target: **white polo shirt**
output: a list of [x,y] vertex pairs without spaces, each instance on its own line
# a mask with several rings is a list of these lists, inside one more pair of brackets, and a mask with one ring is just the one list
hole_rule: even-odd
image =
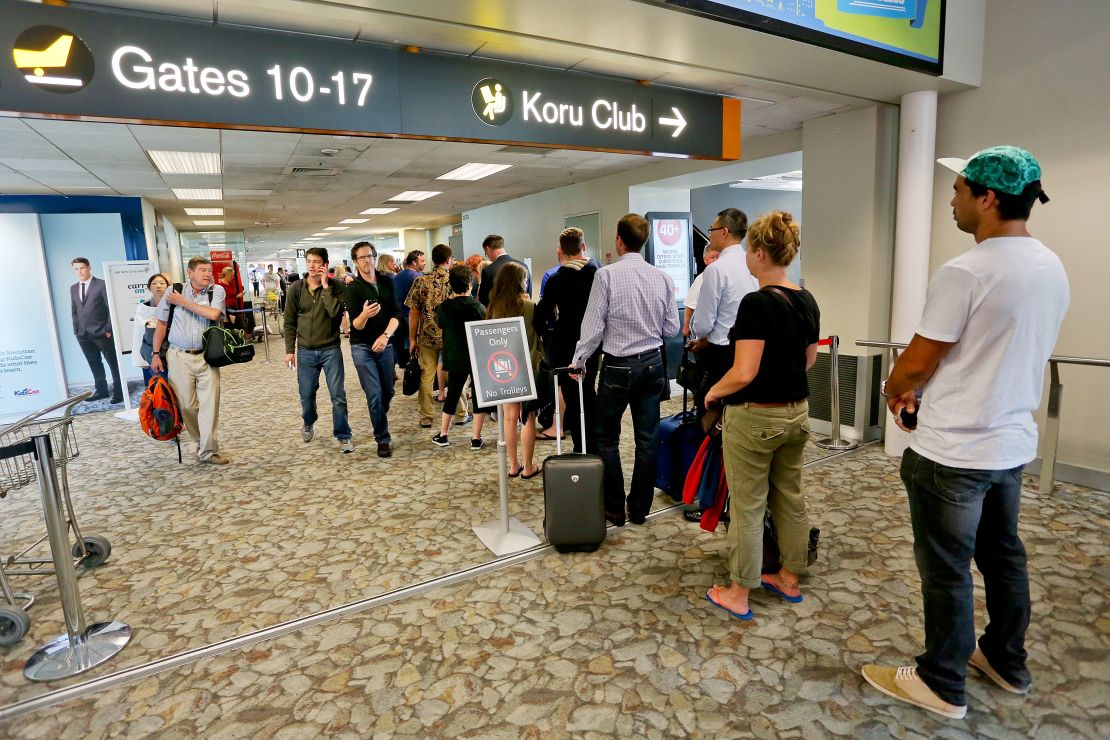
[[1044,383],[1044,370],[1069,303],[1069,283],[1060,259],[1037,239],[1026,237],[1003,237],[984,240],[972,249],[944,264],[930,282],[923,317],[916,333],[928,339],[954,343],[924,387],[918,422],[910,447],[926,458],[950,467],[992,470],[1012,469],[1035,458],[1038,431],[1032,414],[1039,406]]

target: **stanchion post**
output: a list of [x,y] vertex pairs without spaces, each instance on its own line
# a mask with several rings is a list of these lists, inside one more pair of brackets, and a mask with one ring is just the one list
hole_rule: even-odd
[[499,464],[500,468],[499,477],[500,517],[502,532],[507,534],[510,530],[510,522],[508,501],[507,445],[505,441],[505,417],[504,408],[500,407],[498,411],[498,439],[497,443]]
[[68,535],[68,527],[61,510],[57,473],[49,434],[40,434],[33,437],[36,474],[39,485],[48,537],[67,634],[58,637],[37,651],[28,661],[24,669],[25,677],[33,681],[47,681],[70,677],[84,672],[110,659],[130,641],[131,631],[129,625],[116,621],[86,626]]
[[840,433],[839,375],[838,360],[839,338],[836,334],[830,337],[830,365],[831,387],[830,403],[831,407],[831,437],[815,441],[816,445],[824,449],[835,450],[850,450],[858,447],[858,442],[851,440],[842,440]]
[[261,312],[262,314],[263,334],[266,359],[265,361],[268,365],[271,361],[270,354],[268,329],[267,320],[267,313],[264,306]]
[[1054,473],[1058,446],[1062,389],[1059,373],[1058,363],[1050,359],[1049,365],[1050,371],[1050,382],[1045,429],[1045,442],[1040,473],[1039,489],[1041,493],[1049,493],[1053,491],[1055,483],[1055,477]]

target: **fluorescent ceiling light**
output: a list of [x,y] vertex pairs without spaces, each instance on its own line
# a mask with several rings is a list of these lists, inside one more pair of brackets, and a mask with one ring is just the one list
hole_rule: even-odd
[[222,189],[216,188],[205,189],[203,188],[173,188],[172,191],[179,200],[222,200]]
[[325,227],[323,231],[339,231],[346,230],[350,228],[349,226],[333,226],[331,227]]
[[326,232],[317,232],[311,235],[314,237],[326,237],[331,235]]
[[398,210],[398,208],[388,208],[375,207],[360,211],[361,215],[384,215],[392,213]]
[[194,220],[193,223],[197,226],[222,226],[226,223],[222,220]]
[[186,207],[184,210],[188,216],[223,216],[224,212],[223,208],[192,208]]
[[147,153],[158,170],[164,174],[179,174],[218,175],[222,172],[220,154],[208,152],[148,151]]
[[318,241],[322,239],[315,237],[307,237],[302,240],[306,242],[311,241]]
[[341,224],[362,224],[370,220],[365,218],[360,219],[356,218],[347,218],[349,219],[344,219],[339,222]]
[[468,163],[457,168],[436,178],[442,180],[451,180],[474,181],[490,176],[513,166],[506,164]]
[[441,191],[405,191],[388,199],[388,201],[403,202],[417,202],[425,200],[435,196],[441,194]]

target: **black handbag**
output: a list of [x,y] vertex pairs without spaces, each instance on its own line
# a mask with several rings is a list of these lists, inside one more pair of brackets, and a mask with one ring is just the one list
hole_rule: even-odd
[[228,365],[249,362],[254,358],[255,348],[242,330],[231,328],[218,324],[213,324],[204,331],[204,359],[210,367],[223,367]]
[[417,354],[414,350],[410,356],[405,366],[402,384],[402,394],[405,396],[411,396],[415,394],[419,391],[421,380],[421,370]]

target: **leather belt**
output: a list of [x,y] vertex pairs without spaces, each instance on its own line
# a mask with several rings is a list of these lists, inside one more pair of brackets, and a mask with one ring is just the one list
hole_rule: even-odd
[[644,359],[648,359],[652,357],[660,354],[661,350],[656,348],[633,355],[627,356],[618,356],[608,353],[603,353],[606,358],[616,361],[635,361]]

